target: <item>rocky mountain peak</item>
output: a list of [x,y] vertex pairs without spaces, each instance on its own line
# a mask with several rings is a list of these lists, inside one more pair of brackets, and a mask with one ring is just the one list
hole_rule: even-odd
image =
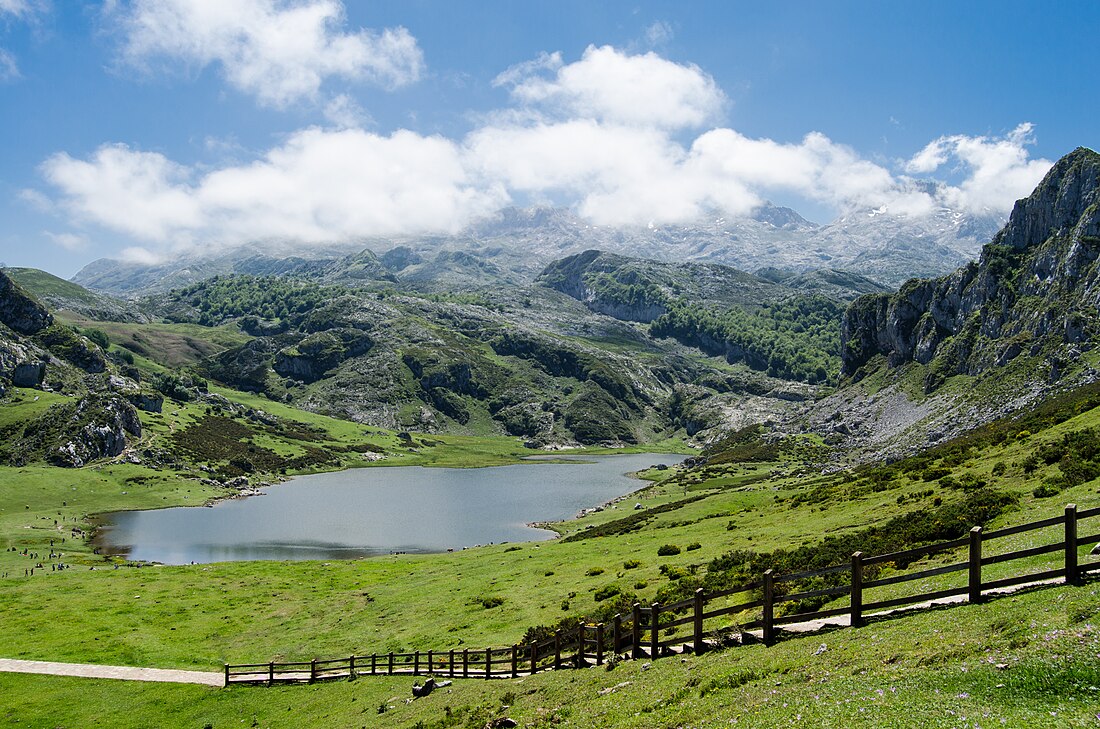
[[[1041,243],[1051,236],[1067,234],[1080,223],[1088,211],[1100,202],[1100,154],[1086,147],[1079,147],[1056,163],[1029,197],[1017,201],[1007,224],[993,239],[993,243],[1019,250]],[[1084,235],[1097,235],[1096,229],[1079,232]],[[1095,227],[1096,213],[1093,209],[1092,219]]]
[[1023,353],[1033,358],[1033,374],[1047,373],[1055,379],[1067,360],[1080,356],[1080,348],[1089,346],[1100,337],[1093,324],[1100,289],[1100,154],[1081,147],[1060,160],[1028,198],[1017,202],[1008,223],[983,250],[980,260],[941,278],[908,281],[896,294],[865,296],[855,301],[846,313],[842,328],[843,375],[856,375],[875,355],[884,355],[890,367],[910,362],[933,365],[925,387],[933,390],[943,378],[960,373],[977,374],[1012,361]]

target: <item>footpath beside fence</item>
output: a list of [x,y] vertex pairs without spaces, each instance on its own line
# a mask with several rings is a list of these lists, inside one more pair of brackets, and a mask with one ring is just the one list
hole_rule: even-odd
[[[918,603],[966,596],[969,603],[977,603],[990,591],[1063,578],[1066,584],[1079,584],[1087,574],[1100,572],[1100,561],[1080,561],[1080,550],[1100,541],[1100,507],[1080,511],[1071,503],[1062,515],[989,532],[975,525],[966,537],[887,554],[868,556],[856,551],[849,562],[816,570],[777,575],[767,569],[758,581],[731,589],[707,593],[700,589],[690,598],[669,604],[635,605],[630,613],[615,615],[611,624],[584,625],[544,640],[510,647],[356,655],[338,659],[224,665],[224,684],[272,684],[282,682],[305,682],[368,675],[432,675],[453,678],[513,678],[545,671],[601,665],[608,659],[651,659],[688,652],[701,653],[716,642],[716,636],[728,636],[733,644],[760,641],[771,646],[782,626],[847,616],[847,626],[858,627],[872,614]],[[878,599],[867,599],[883,588],[941,576],[966,571],[966,584]],[[990,555],[985,546],[1003,538],[1045,529],[1058,531],[1058,539],[1045,545]],[[865,579],[890,564],[900,565],[966,548],[966,560],[917,571]],[[984,568],[1052,554],[1057,567],[983,580]],[[777,614],[785,604],[837,599],[849,597],[848,606]],[[815,581],[843,583],[788,593],[788,584]],[[1077,532],[1084,521],[1099,531],[1082,537]]]

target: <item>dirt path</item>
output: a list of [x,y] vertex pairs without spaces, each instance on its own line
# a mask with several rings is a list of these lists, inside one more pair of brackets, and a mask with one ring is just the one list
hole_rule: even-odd
[[100,665],[8,659],[0,658],[0,672],[10,672],[125,680],[155,682],[164,682],[198,684],[222,687],[224,680],[223,673]]

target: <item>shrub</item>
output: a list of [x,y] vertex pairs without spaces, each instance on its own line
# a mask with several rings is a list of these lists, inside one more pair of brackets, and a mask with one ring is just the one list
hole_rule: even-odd
[[659,547],[657,552],[658,556],[672,556],[680,554],[681,550],[679,546],[672,544],[666,544]]
[[686,547],[686,551],[693,551],[701,549],[702,545],[698,542],[693,542]]
[[108,335],[100,329],[91,328],[83,331],[83,334],[90,340],[104,350],[108,349],[110,345],[110,341]]
[[604,568],[594,567],[589,569],[585,572],[586,576],[596,576],[601,574],[604,572]]
[[634,559],[630,559],[623,562],[623,568],[627,570],[638,568],[642,566],[641,560]]
[[607,599],[615,596],[621,594],[622,590],[619,586],[613,584],[602,587],[594,593],[594,598],[597,603]]
[[1061,489],[1053,483],[1045,482],[1044,483],[1035,488],[1032,493],[1035,498],[1046,498],[1055,496],[1059,494]]

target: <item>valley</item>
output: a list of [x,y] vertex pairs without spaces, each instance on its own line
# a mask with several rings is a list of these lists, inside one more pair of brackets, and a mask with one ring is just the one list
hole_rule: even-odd
[[[910,280],[895,291],[854,271],[746,272],[713,262],[662,262],[611,250],[572,251],[479,288],[423,273],[430,287],[402,277],[417,252],[360,252],[321,263],[276,258],[245,271],[216,260],[192,281],[172,270],[98,267],[77,277],[97,292],[27,268],[0,271],[0,556],[3,657],[204,670],[220,665],[459,647],[507,646],[649,605],[752,584],[768,569],[785,574],[845,564],[855,551],[881,555],[1061,515],[1070,502],[1085,510],[1100,505],[1100,354],[1094,349],[1100,250],[1100,154],[1081,148],[1060,160],[973,262],[939,278]],[[1100,603],[1094,580],[870,623],[864,627],[649,661],[618,661],[611,670],[555,671],[507,682],[456,681],[446,692],[406,703],[409,680],[375,677],[306,686],[219,689],[0,674],[10,717],[32,717],[40,725],[144,726],[183,719],[198,725],[482,726],[506,714],[525,726],[851,725],[876,726],[1043,725],[1092,726],[1095,722]],[[519,463],[528,456],[682,453],[683,466],[641,470],[644,487],[617,505],[549,525],[561,538],[427,554],[384,554],[373,558],[160,565],[100,554],[91,534],[99,513],[207,504],[306,473],[410,466],[474,468]],[[962,546],[952,554],[886,562],[874,576],[899,577],[966,559]],[[818,594],[778,610],[847,609],[846,594]],[[1003,550],[1040,548],[1052,535],[1041,530],[1008,537]],[[966,574],[950,571],[919,581],[923,590],[958,588]],[[1034,553],[1021,569],[1036,574],[1055,567],[1061,555]],[[838,584],[820,576],[791,582],[790,591],[827,591]],[[711,637],[719,643],[757,615],[748,609]],[[873,588],[876,601],[903,595],[902,579]],[[1084,526],[1077,559],[1091,565],[1091,527]],[[1006,578],[1008,565],[991,561],[981,579]]]

